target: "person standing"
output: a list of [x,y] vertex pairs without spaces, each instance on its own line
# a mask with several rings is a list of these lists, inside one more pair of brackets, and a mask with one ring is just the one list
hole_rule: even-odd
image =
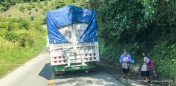
[[147,55],[148,54],[144,52],[143,55],[144,56],[142,61],[143,63],[141,69],[141,76],[144,77],[145,77],[145,78],[144,82],[148,82],[149,71],[149,67],[148,64],[150,61],[150,60]]
[[150,57],[149,60],[150,60],[148,64],[149,70],[149,80],[153,80],[154,73],[153,72],[153,61]]
[[123,78],[124,76],[124,79],[127,74],[129,78],[129,65],[130,61],[132,63],[134,63],[134,61],[131,56],[130,53],[129,55],[125,49],[124,52],[120,57],[119,61],[122,65],[123,71]]

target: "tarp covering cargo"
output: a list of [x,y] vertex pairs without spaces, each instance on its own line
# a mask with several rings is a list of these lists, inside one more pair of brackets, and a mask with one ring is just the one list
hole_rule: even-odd
[[68,43],[69,41],[58,29],[58,28],[69,25],[77,24],[82,23],[86,23],[87,25],[86,29],[82,33],[77,41],[79,42],[77,43],[84,42],[89,42],[98,41],[97,33],[97,29],[96,12],[93,10],[91,10],[82,8],[75,6],[69,5],[58,9],[47,12],[46,15],[47,28],[48,32],[49,42],[50,44],[55,43]]

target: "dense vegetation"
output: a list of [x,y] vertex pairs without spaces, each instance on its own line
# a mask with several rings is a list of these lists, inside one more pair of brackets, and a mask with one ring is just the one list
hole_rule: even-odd
[[110,58],[114,61],[118,62],[119,57],[123,52],[124,49],[127,49],[129,53],[133,56],[136,61],[136,64],[141,63],[142,57],[142,52],[148,52],[151,59],[153,59],[155,69],[163,75],[169,76],[172,77],[176,77],[176,22],[176,15],[175,17],[176,11],[176,7],[175,0],[89,0],[89,3],[86,4],[86,6],[97,11],[98,16],[97,14],[99,29],[99,38],[101,42],[101,54]]

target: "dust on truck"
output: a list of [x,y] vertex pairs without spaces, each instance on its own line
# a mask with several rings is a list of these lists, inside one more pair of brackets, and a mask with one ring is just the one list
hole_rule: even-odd
[[55,75],[60,74],[65,74],[66,71],[83,70],[86,72],[90,71],[95,70],[95,62],[100,61],[99,54],[99,50],[97,33],[98,31],[97,27],[96,12],[95,10],[86,9],[71,5],[70,5],[60,8],[50,11],[47,12],[46,15],[47,28],[49,41],[49,48],[51,64],[53,66],[53,70]]

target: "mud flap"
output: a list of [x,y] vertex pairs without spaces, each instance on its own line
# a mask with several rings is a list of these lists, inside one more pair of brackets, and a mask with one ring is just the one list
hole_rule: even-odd
[[89,65],[88,66],[88,71],[93,72],[95,72],[96,67],[96,63],[94,62],[89,62],[85,64]]
[[65,74],[65,71],[53,71],[55,76]]
[[63,65],[61,66],[53,66],[53,71],[55,76],[58,75],[65,74],[64,66]]

